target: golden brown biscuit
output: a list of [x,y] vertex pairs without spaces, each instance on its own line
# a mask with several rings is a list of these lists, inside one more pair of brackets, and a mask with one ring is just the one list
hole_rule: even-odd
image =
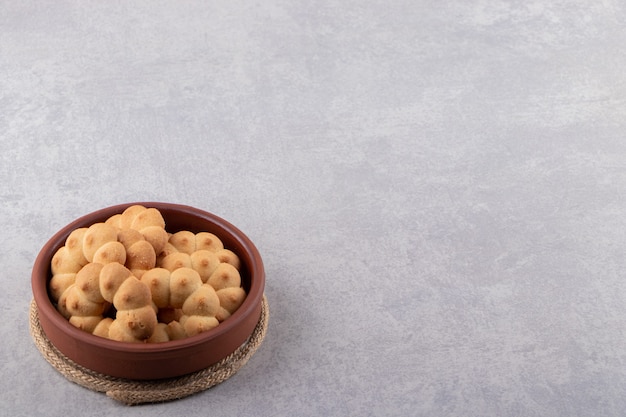
[[147,271],[154,268],[156,265],[156,254],[152,245],[145,240],[140,240],[131,245],[126,252],[127,256],[125,266],[132,271],[135,276],[139,278]]
[[98,323],[91,333],[97,336],[108,338],[109,334],[109,330],[110,326],[113,321],[113,319],[109,317],[105,317]]
[[101,223],[96,223],[90,226],[84,233],[82,247],[85,259],[89,262],[93,262],[93,257],[97,250],[106,243],[111,242],[117,242],[117,229],[111,225],[103,222]]
[[52,277],[48,285],[50,295],[53,301],[53,302],[57,302],[65,290],[71,285],[75,282],[76,273],[58,273]]
[[169,237],[168,243],[174,247],[179,252],[190,254],[194,252],[196,247],[195,236],[192,232],[188,231],[180,231],[173,234]]
[[223,242],[215,235],[211,233],[207,232],[200,232],[195,235],[195,250],[208,250],[214,252],[216,252],[224,248]]
[[233,287],[241,287],[241,278],[239,272],[235,267],[228,263],[220,263],[215,270],[208,279],[207,283],[211,285],[216,291],[220,290],[224,288]]
[[160,264],[157,264],[157,266],[164,268],[170,271],[173,271],[180,268],[192,268],[192,264],[190,255],[186,253],[182,252],[175,252],[170,254],[161,260]]
[[82,246],[85,233],[88,229],[86,228],[78,228],[71,232],[66,240],[64,245],[67,249],[68,255],[72,259],[77,263],[84,266],[88,262],[84,255]]
[[218,290],[216,293],[219,299],[220,305],[220,309],[216,316],[220,322],[229,317],[241,306],[246,297],[246,293],[244,289],[240,287],[228,287]]
[[191,268],[198,272],[203,282],[207,282],[211,275],[219,265],[220,261],[218,257],[214,252],[204,249],[202,250],[197,250],[190,255]]
[[203,284],[199,274],[194,270],[190,268],[178,268],[170,273],[170,298],[169,307],[174,308],[181,308],[188,297]]
[[52,258],[51,265],[51,270],[53,275],[64,273],[76,273],[84,266],[77,262],[74,257],[70,254],[68,249],[64,246],[56,251]]
[[181,324],[187,336],[193,336],[206,331],[213,329],[219,325],[219,321],[213,316],[201,316],[196,315],[192,316],[184,316],[181,320]]
[[126,263],[126,258],[127,254],[123,244],[117,241],[111,241],[105,243],[98,248],[93,255],[91,262],[96,263],[105,264],[115,262],[122,264]]
[[241,270],[241,262],[239,258],[235,253],[230,250],[226,249],[222,249],[215,252],[218,258],[221,263],[228,263],[234,266],[237,270]]
[[68,321],[74,326],[82,330],[87,332],[92,333],[103,320],[102,316],[98,315],[99,316],[88,316],[84,317],[78,316],[71,316]]
[[100,273],[99,284],[100,291],[104,299],[112,302],[117,291],[124,281],[132,275],[131,271],[119,263],[111,263],[103,266],[103,267]]

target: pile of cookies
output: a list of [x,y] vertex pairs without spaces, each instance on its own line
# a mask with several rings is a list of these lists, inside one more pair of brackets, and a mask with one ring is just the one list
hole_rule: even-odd
[[124,342],[164,342],[184,338],[212,329],[236,311],[245,299],[246,293],[242,286],[240,272],[240,261],[237,255],[226,248],[218,237],[208,232],[193,233],[189,231],[166,232],[164,218],[157,209],[134,205],[102,222],[72,231],[61,248],[54,255],[51,262],[52,277],[48,286],[49,294],[59,312],[74,326],[98,336]]

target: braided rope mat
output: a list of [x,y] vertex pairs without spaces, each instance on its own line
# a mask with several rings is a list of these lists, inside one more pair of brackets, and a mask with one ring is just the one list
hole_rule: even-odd
[[38,312],[34,299],[30,302],[30,332],[35,344],[46,360],[68,380],[91,390],[105,393],[109,397],[128,405],[163,402],[180,399],[208,389],[224,381],[232,376],[245,364],[261,345],[266,334],[269,318],[269,308],[266,297],[263,296],[261,316],[256,326],[248,340],[234,352],[217,363],[205,369],[179,377],[160,380],[140,381],[108,376],[85,368],[65,356],[53,346],[47,338],[40,325]]

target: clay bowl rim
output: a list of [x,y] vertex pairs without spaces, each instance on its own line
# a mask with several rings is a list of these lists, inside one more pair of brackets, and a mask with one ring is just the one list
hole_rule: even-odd
[[[56,232],[43,246],[37,256],[32,269],[31,283],[34,299],[40,315],[45,315],[57,329],[69,337],[86,345],[127,354],[155,354],[171,352],[198,346],[209,340],[215,339],[233,330],[241,320],[240,319],[253,313],[262,300],[265,282],[265,276],[261,257],[255,245],[243,232],[229,222],[214,214],[188,205],[162,202],[135,202],[115,205],[100,209],[79,217]],[[249,289],[246,298],[240,307],[227,319],[211,330],[179,340],[156,343],[137,343],[116,341],[94,335],[74,327],[57,310],[49,296],[47,286],[50,279],[50,262],[55,251],[64,244],[71,231],[79,227],[85,227],[121,212],[131,205],[140,205],[176,212],[180,215],[192,215],[209,221],[229,235],[227,240],[236,240],[246,249],[245,258],[249,257],[247,272],[249,276]],[[245,254],[236,253],[241,257]]]

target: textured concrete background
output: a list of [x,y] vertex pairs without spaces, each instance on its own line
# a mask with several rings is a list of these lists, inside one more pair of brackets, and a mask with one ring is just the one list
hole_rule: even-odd
[[[623,194],[626,181],[626,8],[620,1],[269,1],[259,2],[192,2],[0,1],[0,230],[3,300],[0,304],[1,415],[94,416],[250,415],[261,416],[626,416],[626,201]],[[208,391],[174,403],[129,408],[64,380],[40,355],[29,337],[30,267],[40,247],[55,231],[80,215],[114,204],[148,199],[188,204],[216,213],[238,226],[257,244],[265,260],[271,319],[267,340],[247,365],[230,380]]]

